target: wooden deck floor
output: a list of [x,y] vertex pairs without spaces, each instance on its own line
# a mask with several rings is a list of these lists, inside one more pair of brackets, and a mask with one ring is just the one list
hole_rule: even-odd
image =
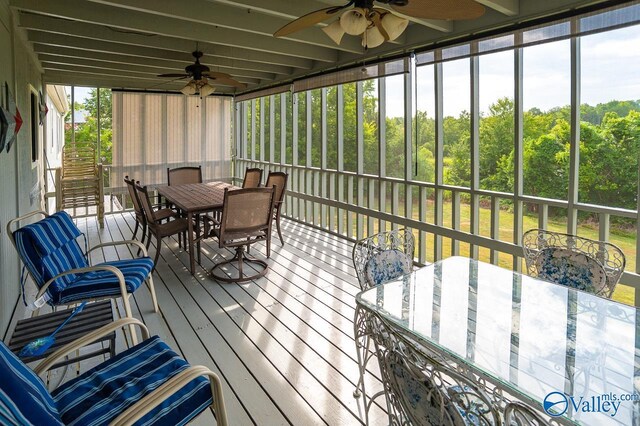
[[[220,284],[208,276],[208,271],[220,257],[229,258],[233,253],[218,248],[214,239],[203,245],[202,265],[197,265],[196,277],[188,272],[189,255],[178,247],[177,239],[165,239],[154,279],[161,313],[153,314],[150,296],[145,287],[135,292],[134,315],[143,320],[153,334],[158,334],[191,363],[208,366],[222,377],[229,420],[234,425],[275,425],[284,424],[307,425],[343,425],[360,424],[363,417],[360,399],[355,399],[352,394],[358,378],[357,361],[353,337],[354,298],[359,289],[351,261],[351,242],[283,218],[284,247],[276,236],[273,240],[269,274],[262,278],[245,284]],[[105,228],[100,230],[94,217],[78,219],[76,224],[87,233],[90,245],[131,238],[134,220],[130,213],[106,215]],[[132,256],[126,247],[95,253],[94,262]],[[381,406],[375,406],[370,413],[370,424],[387,424],[386,415]],[[367,382],[368,394],[378,391],[381,385],[376,379],[377,372],[373,366]],[[262,244],[252,247],[252,254],[264,258],[266,247]],[[205,413],[195,423],[210,423],[211,413]]]

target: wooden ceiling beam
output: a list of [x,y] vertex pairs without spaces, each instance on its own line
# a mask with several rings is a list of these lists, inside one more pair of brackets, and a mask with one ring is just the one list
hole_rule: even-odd
[[[77,67],[79,69],[92,68],[98,70],[107,70],[117,72],[121,74],[127,74],[136,75],[141,78],[153,78],[160,74],[177,73],[185,70],[178,70],[166,69],[162,70],[136,65],[95,61],[79,58],[62,57],[44,54],[40,54],[39,57],[44,69],[51,69],[53,68],[62,69]],[[231,77],[246,84],[258,84],[262,81],[258,79],[236,76]]]
[[[110,63],[114,64],[137,65],[152,68],[154,68],[156,73],[163,73],[184,71],[185,66],[189,63],[177,61],[138,57],[133,56],[84,50],[39,44],[34,42],[33,46],[35,51],[40,59],[53,61],[54,57],[62,61],[78,59],[96,61],[107,64]],[[277,76],[272,73],[248,70],[236,67],[226,67],[208,64],[212,70],[229,74],[240,77],[247,77],[262,80],[272,80]]]
[[162,16],[152,16],[143,12],[129,10],[124,13],[121,9],[94,3],[89,7],[80,7],[75,0],[10,0],[11,6],[20,10],[78,21],[93,23],[123,30],[155,34],[195,41],[209,42],[234,47],[310,59],[323,62],[334,62],[337,57],[338,51],[334,49],[300,43],[289,40],[280,40],[270,36],[265,36],[202,24],[182,21]]
[[208,43],[197,43],[193,41],[177,38],[139,33],[134,33],[94,24],[81,22],[76,22],[58,18],[30,13],[20,13],[19,18],[21,28],[37,30],[46,32],[126,44],[170,50],[186,53],[195,50],[196,46],[207,55],[214,57],[265,63],[294,68],[310,69],[314,61],[284,55],[280,55],[245,49],[234,48]]
[[[291,19],[272,16],[247,8],[240,8],[222,4],[214,4],[205,0],[189,0],[188,8],[182,3],[173,0],[88,0],[92,2],[129,10],[196,23],[242,31],[270,37],[276,30],[290,22]],[[285,39],[308,44],[356,53],[363,51],[359,41],[355,39],[346,39],[338,46],[316,26],[303,31],[298,32]]]
[[[46,84],[71,85],[106,88],[113,89],[128,89],[146,91],[174,91],[178,93],[180,89],[184,86],[183,82],[158,85],[156,80],[135,79],[131,79],[124,77],[121,78],[112,76],[100,76],[64,71],[59,71],[51,70],[44,75],[43,79]],[[215,92],[222,94],[233,94],[233,89],[228,87],[218,87]]]
[[[186,64],[193,61],[193,56],[189,53],[183,53],[160,49],[143,47],[83,38],[79,37],[67,36],[29,30],[28,37],[31,42],[38,44],[58,47],[107,53],[113,53],[143,58],[164,59],[175,61],[179,61]],[[292,69],[290,68],[267,64],[254,63],[250,68],[255,71],[268,72],[284,75],[291,75]],[[214,64],[218,63],[230,67],[240,67],[244,68],[249,66],[247,63],[239,64],[238,61],[229,60],[209,61],[207,58],[207,63]]]

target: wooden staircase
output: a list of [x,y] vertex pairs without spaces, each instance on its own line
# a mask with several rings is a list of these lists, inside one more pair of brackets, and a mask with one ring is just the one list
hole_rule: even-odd
[[68,144],[63,147],[62,160],[62,167],[56,170],[56,210],[84,208],[89,212],[90,207],[96,207],[98,220],[101,228],[104,227],[104,196],[103,171],[102,164],[96,162],[96,148],[85,146],[79,146],[75,144]]

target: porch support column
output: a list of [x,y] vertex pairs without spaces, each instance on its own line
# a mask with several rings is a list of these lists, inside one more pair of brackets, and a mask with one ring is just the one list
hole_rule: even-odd
[[[472,235],[479,235],[479,196],[477,192],[479,189],[479,123],[480,118],[479,107],[479,56],[471,56],[470,61],[471,91],[470,95],[471,103],[470,126],[470,187],[471,191],[470,204],[470,231]],[[478,245],[470,244],[470,257],[474,259],[478,259],[479,249]]]
[[[580,88],[581,75],[580,60],[580,37],[574,37],[571,41],[571,116],[570,153],[569,174],[568,190],[567,233],[575,235],[577,232],[577,210],[575,206],[578,200],[579,160],[580,126],[580,103],[581,99]],[[578,26],[578,20],[573,20],[571,26]],[[572,33],[580,29],[574,27]]]
[[[522,246],[523,222],[524,206],[522,201],[523,191],[523,48],[516,48],[514,52],[514,189],[513,187],[514,195],[513,207],[514,211],[513,234],[513,241],[515,245]],[[521,272],[522,262],[520,256],[513,256],[513,271]],[[521,34],[517,32],[516,37],[521,38]],[[521,40],[516,40],[518,45]]]

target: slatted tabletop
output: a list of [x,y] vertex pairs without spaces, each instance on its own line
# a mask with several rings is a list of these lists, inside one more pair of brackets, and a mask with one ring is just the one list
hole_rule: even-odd
[[160,186],[156,187],[159,194],[185,212],[196,213],[210,211],[218,209],[222,207],[224,196],[224,188],[234,189],[238,188],[226,182],[210,182],[204,183],[189,184],[170,186]]
[[[44,358],[63,346],[113,321],[112,305],[110,300],[90,303],[67,324],[56,336],[54,345],[42,355],[22,358],[23,362],[27,363]],[[50,335],[72,312],[73,308],[67,309],[18,321],[9,344],[9,349],[17,354],[26,344],[38,338]],[[72,363],[107,353],[115,356],[115,331],[95,341],[107,343],[95,350],[76,357],[70,358],[56,365],[55,367]]]

